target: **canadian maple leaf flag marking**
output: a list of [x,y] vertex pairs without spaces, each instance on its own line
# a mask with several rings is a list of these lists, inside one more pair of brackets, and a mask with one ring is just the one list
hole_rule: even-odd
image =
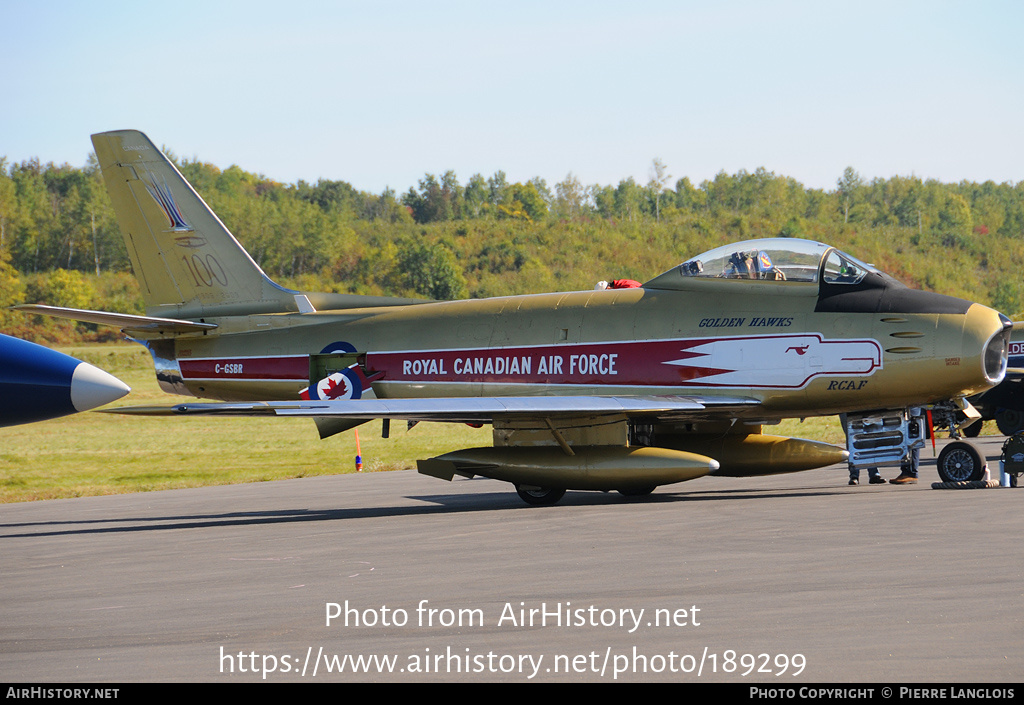
[[336,372],[323,379],[318,382],[317,387],[319,398],[332,400],[353,398],[354,385],[343,372]]

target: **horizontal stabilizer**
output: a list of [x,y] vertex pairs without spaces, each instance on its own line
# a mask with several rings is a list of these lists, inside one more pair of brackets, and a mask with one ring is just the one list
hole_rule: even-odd
[[171,336],[190,333],[199,333],[217,328],[216,324],[201,323],[174,319],[59,307],[37,304],[24,304],[11,307],[22,312],[62,318],[120,328],[125,333],[148,338]]

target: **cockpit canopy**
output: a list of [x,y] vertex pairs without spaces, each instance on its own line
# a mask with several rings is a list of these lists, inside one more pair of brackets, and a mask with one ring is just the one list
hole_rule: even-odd
[[880,273],[875,268],[825,244],[812,241],[783,238],[772,238],[746,241],[718,247],[688,260],[679,266],[679,273],[684,276],[729,279],[817,283],[820,276],[826,284],[856,284],[862,281],[867,273]]
[[644,289],[722,292],[730,290],[738,294],[747,288],[739,282],[760,282],[755,295],[767,295],[774,289],[781,294],[816,295],[815,312],[872,313],[965,313],[972,302],[953,297],[911,289],[887,274],[831,246],[813,241],[784,238],[770,238],[734,243],[713,249],[688,260],[642,285]]

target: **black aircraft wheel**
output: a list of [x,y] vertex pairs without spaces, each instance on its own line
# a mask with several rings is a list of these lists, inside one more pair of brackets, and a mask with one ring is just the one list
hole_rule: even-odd
[[516,489],[518,494],[523,501],[534,506],[552,505],[558,502],[565,494],[566,489],[546,488],[532,488],[528,489],[523,486],[516,485]]
[[656,487],[652,485],[653,486],[637,487],[626,489],[622,489],[616,490],[622,495],[626,497],[635,497],[646,496],[652,493]]
[[995,417],[997,426],[1000,432],[1006,436],[1010,436],[1024,428],[1024,413],[1013,409],[999,409],[996,413]]
[[961,429],[964,436],[971,438],[975,438],[979,436],[984,423],[983,420],[979,420],[974,423]]
[[985,462],[979,451],[973,444],[961,441],[948,443],[940,453],[937,460],[937,466],[940,477],[944,482],[953,482],[976,481],[982,479],[985,468]]

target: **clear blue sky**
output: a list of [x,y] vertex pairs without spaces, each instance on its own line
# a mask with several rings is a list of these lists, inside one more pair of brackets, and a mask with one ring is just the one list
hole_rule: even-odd
[[645,184],[655,156],[667,164],[669,174],[699,182],[720,172],[762,167],[810,186],[832,190],[845,167],[852,166],[866,179],[910,174],[947,181],[1024,181],[1024,3],[972,1],[610,2],[403,2],[292,2],[249,0],[242,2],[44,2],[0,0],[0,25],[5,61],[0,76],[0,156],[85,165],[91,132],[136,127],[180,155],[226,167],[233,164],[284,182],[342,179],[365,191],[406,190],[426,174],[454,169],[463,184],[476,172],[488,177],[501,168],[513,182],[540,176],[553,185],[572,171],[584,183],[614,184],[629,176]]

